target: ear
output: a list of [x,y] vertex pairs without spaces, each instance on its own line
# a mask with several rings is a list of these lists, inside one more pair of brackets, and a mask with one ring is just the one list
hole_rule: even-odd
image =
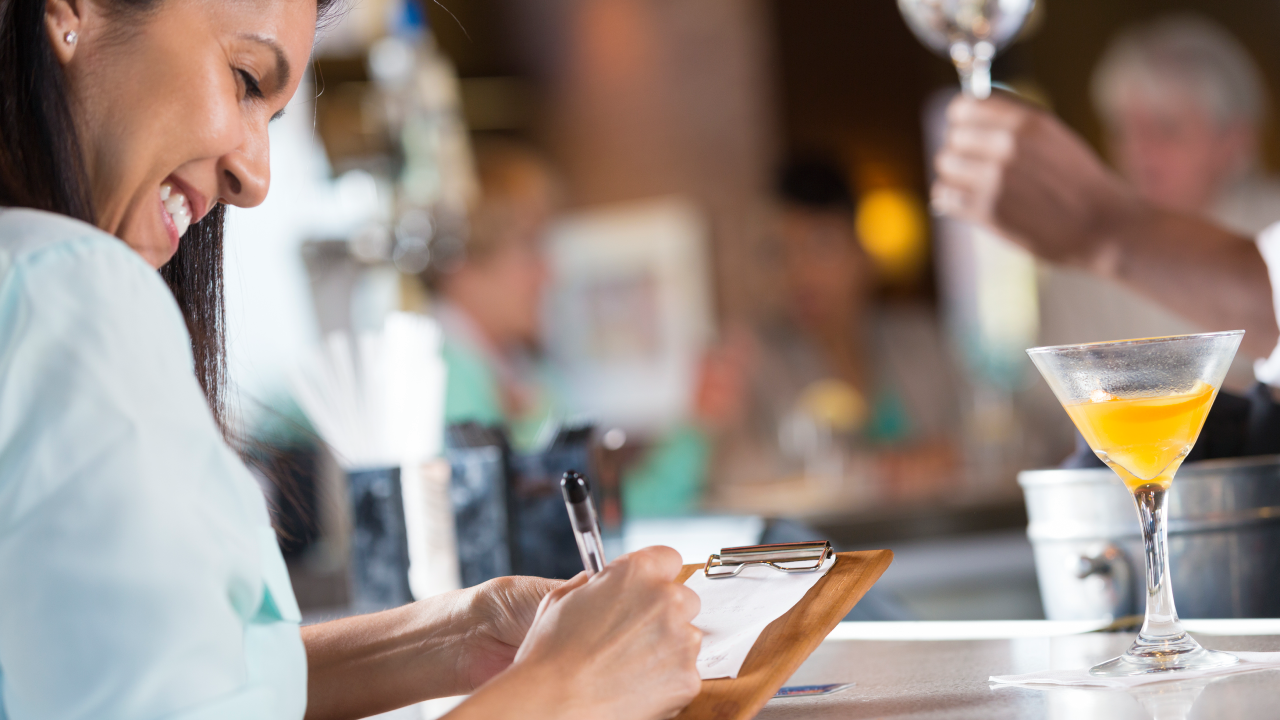
[[51,46],[60,63],[66,65],[73,58],[82,30],[82,16],[83,4],[82,0],[46,0],[45,13],[46,32]]
[[1226,174],[1230,176],[1242,173],[1252,169],[1258,160],[1260,141],[1256,127],[1251,123],[1241,120],[1236,120],[1222,131],[1223,145],[1222,158],[1227,161]]

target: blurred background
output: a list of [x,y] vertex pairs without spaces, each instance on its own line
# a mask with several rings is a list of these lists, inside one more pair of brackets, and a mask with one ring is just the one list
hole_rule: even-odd
[[[1023,353],[1028,346],[1188,332],[1187,323],[1091,279],[1041,265],[1002,240],[929,214],[930,156],[942,133],[946,104],[959,90],[951,63],[920,45],[892,0],[362,0],[323,31],[310,78],[272,132],[274,187],[263,207],[232,211],[227,251],[228,340],[240,422],[298,490],[275,503],[300,602],[314,614],[391,604],[509,572],[571,575],[577,561],[556,483],[567,466],[590,469],[612,553],[654,542],[674,545],[693,563],[724,546],[826,537],[843,549],[891,547],[898,559],[857,611],[862,619],[1010,619],[1044,617],[1018,471],[1055,466],[1074,450],[1074,429]],[[1280,196],[1266,176],[1280,159],[1269,101],[1278,81],[1280,5],[1270,1],[1045,0],[993,66],[993,79],[1059,114],[1156,202],[1211,215],[1250,233],[1280,218]],[[1115,86],[1177,86],[1142,54],[1163,41],[1202,48],[1185,90],[1163,92],[1146,107]],[[1213,68],[1225,67],[1240,87],[1225,99],[1195,91]],[[1246,386],[1251,359],[1239,358],[1235,386]],[[1234,129],[1208,137],[1194,120]],[[365,565],[392,562],[386,578]]]

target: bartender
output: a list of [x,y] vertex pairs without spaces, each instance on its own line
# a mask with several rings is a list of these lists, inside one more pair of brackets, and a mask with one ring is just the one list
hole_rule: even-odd
[[[1113,39],[1094,70],[1091,81],[1092,99],[1104,132],[1104,147],[1118,172],[1146,202],[1175,212],[1198,215],[1250,238],[1280,218],[1280,184],[1263,173],[1260,154],[1268,96],[1264,79],[1245,48],[1225,29],[1205,17],[1178,13],[1130,28]],[[1045,267],[1040,274],[1041,341],[1051,345],[1107,337],[1138,337],[1191,334],[1205,329],[1116,283],[1074,270]],[[1242,352],[1225,386],[1238,389],[1249,381],[1251,358]]]
[[1269,227],[1254,241],[1200,217],[1160,207],[1145,199],[1099,160],[1086,143],[1051,114],[1006,96],[982,101],[960,96],[948,108],[949,124],[943,149],[936,158],[937,179],[931,195],[936,210],[989,228],[1046,260],[1085,270],[1125,285],[1202,326],[1218,329],[1242,328],[1247,331],[1241,349],[1264,358],[1254,368],[1259,381],[1280,386],[1277,316],[1280,310],[1271,289],[1280,282],[1280,224]]
[[504,578],[381,613],[299,628],[300,616],[261,492],[230,443],[222,409],[225,369],[222,298],[222,223],[225,205],[248,207],[262,202],[268,190],[268,122],[281,113],[299,84],[329,0],[10,0],[0,5],[0,522],[0,716],[3,720],[130,718],[357,718],[434,697],[472,693],[451,718],[657,718],[670,716],[698,693],[696,594],[675,582],[681,558],[669,548],[650,548],[620,558],[588,581],[584,574],[566,583],[530,578]]

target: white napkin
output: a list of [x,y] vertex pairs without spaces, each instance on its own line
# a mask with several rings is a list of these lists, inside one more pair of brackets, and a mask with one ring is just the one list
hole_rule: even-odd
[[991,676],[988,681],[995,684],[1026,685],[1088,686],[1124,689],[1153,683],[1219,676],[1272,668],[1280,668],[1280,652],[1230,652],[1241,661],[1231,666],[1198,670],[1190,670],[1119,677],[1099,677],[1090,675],[1088,668],[1065,670],[1049,670],[1021,675]]
[[790,610],[827,572],[836,559],[830,559],[819,571],[793,574],[784,573],[769,567],[756,565],[744,567],[739,575],[731,578],[708,579],[702,570],[697,571],[684,583],[698,594],[702,602],[701,611],[692,623],[704,633],[697,664],[702,679],[737,677],[743,662],[759,636],[770,623]]

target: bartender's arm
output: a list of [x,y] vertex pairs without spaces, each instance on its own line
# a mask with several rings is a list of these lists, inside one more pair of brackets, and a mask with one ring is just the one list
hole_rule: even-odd
[[456,720],[515,718],[523,720],[582,718],[652,719],[670,716],[692,700],[701,687],[695,662],[702,634],[690,624],[700,608],[696,593],[674,580],[681,567],[680,555],[670,548],[653,547],[622,556],[589,580],[584,573],[567,582],[530,578],[500,578],[476,587],[437,596],[393,610],[302,628],[308,660],[308,720],[357,719],[433,697],[473,694],[448,717]]
[[1081,268],[1121,282],[1191,320],[1214,330],[1245,328],[1244,350],[1259,356],[1271,355],[1279,336],[1266,264],[1255,243],[1200,219],[1157,209],[1139,198],[1132,188],[1104,166],[1083,140],[1048,113],[1003,96],[981,101],[960,97],[949,106],[947,138],[936,160],[937,178],[932,194],[934,206],[948,215],[988,227],[1048,261]]

